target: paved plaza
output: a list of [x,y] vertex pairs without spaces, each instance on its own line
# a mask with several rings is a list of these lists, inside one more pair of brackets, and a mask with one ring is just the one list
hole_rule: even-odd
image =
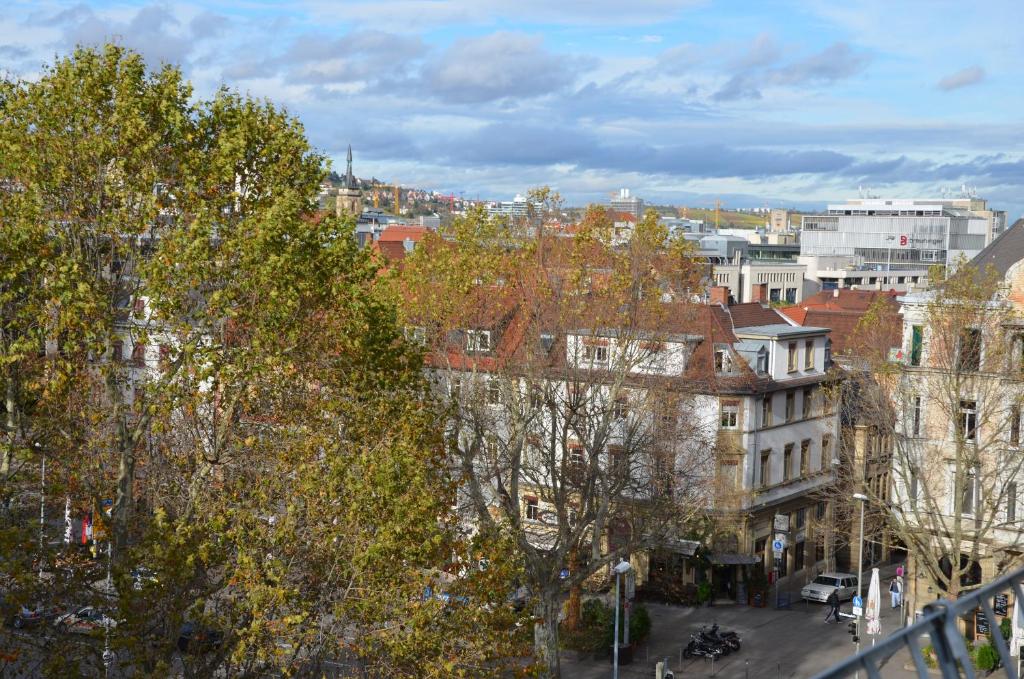
[[[647,644],[638,649],[631,665],[620,667],[621,679],[653,678],[655,662],[666,659],[677,677],[715,677],[723,679],[743,679],[808,678],[857,651],[845,623],[825,623],[826,605],[803,602],[794,597],[791,609],[757,608],[735,605],[696,608],[646,603],[652,619],[652,632]],[[702,658],[682,660],[680,652],[692,633],[714,622],[725,629],[738,631],[742,638],[742,650],[713,663]],[[563,661],[563,676],[572,679],[604,679],[612,676],[611,663],[567,652]],[[910,656],[904,651],[892,658],[882,670],[885,678],[909,679],[918,675],[903,669]],[[882,638],[899,627],[899,611],[890,609],[887,594],[882,603]],[[864,634],[861,645],[871,645],[871,637]],[[842,612],[850,612],[850,603],[843,603]]]

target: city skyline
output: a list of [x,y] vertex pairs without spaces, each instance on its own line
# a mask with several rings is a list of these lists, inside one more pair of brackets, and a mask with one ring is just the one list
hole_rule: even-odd
[[625,6],[611,2],[509,3],[440,0],[436,2],[258,3],[16,3],[0,22],[0,62],[8,74],[30,78],[76,44],[95,45],[113,39],[141,52],[152,63],[179,63],[202,97],[223,85],[273,100],[300,117],[314,145],[343,169],[346,145],[354,145],[357,175],[484,198],[505,199],[534,185],[552,185],[574,204],[605,201],[611,191],[627,186],[650,203],[697,203],[718,195],[734,208],[764,203],[811,207],[856,196],[861,185],[884,197],[933,197],[967,183],[1014,219],[1024,211],[1020,105],[1021,47],[1013,34],[1023,11],[1011,2],[987,3],[984,11],[952,3],[861,3],[849,8],[814,2],[761,5],[643,0]]

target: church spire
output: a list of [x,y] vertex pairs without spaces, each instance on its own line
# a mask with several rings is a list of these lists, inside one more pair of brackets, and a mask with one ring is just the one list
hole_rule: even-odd
[[345,179],[345,188],[355,188],[355,182],[352,169],[352,162],[353,158],[351,145],[349,143],[347,153],[347,169]]

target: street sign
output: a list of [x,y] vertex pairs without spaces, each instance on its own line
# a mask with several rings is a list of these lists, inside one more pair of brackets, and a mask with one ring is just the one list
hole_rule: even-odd
[[562,568],[559,574],[559,578],[563,580],[568,579],[570,576],[570,570],[567,568]]
[[863,600],[861,596],[855,595],[852,600],[852,605],[857,608],[863,607]]
[[863,611],[862,607],[857,606],[853,606],[852,611],[853,615],[857,617],[861,617],[863,612]]
[[788,532],[790,525],[790,518],[788,514],[775,514],[773,525],[775,531]]
[[785,548],[785,541],[781,539],[776,538],[772,544],[772,550],[780,555]]

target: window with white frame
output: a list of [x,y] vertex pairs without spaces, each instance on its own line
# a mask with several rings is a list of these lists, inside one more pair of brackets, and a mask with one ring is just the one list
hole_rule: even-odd
[[628,415],[628,402],[626,396],[620,396],[613,401],[612,408],[612,418],[616,421],[624,421]]
[[791,373],[797,371],[798,367],[798,346],[797,342],[788,342],[787,370]]
[[717,346],[715,349],[715,372],[719,374],[725,374],[731,372],[731,357],[728,348],[724,346]]
[[956,422],[957,431],[956,432],[957,436],[967,442],[975,442],[977,438],[977,402],[972,400],[961,400],[960,405],[959,416]]
[[808,388],[803,390],[802,401],[802,415],[803,419],[809,419],[813,413],[813,395],[814,393],[812,388]]
[[768,394],[763,397],[761,403],[761,426],[764,427],[771,426],[773,418],[772,415],[772,395]]
[[466,351],[470,353],[486,353],[492,351],[491,335],[490,331],[484,330],[468,330],[466,333]]
[[539,521],[539,499],[535,496],[526,496],[524,499],[524,504],[525,516],[527,520],[535,521]]
[[756,363],[756,372],[762,375],[768,373],[768,353],[763,347],[757,352]]
[[1006,503],[1006,521],[1011,523],[1016,521],[1017,488],[1017,483],[1008,483],[1006,489],[1006,494],[1007,498]]
[[[967,516],[973,516],[976,508],[977,492],[977,478],[973,471],[968,471],[961,474],[961,484],[959,489],[961,514]],[[957,491],[957,479],[955,469],[951,473],[951,479],[953,491],[950,498],[952,499]]]
[[814,371],[814,340],[805,340],[804,359],[804,371]]
[[583,358],[584,362],[596,365],[607,365],[609,356],[608,345],[589,342],[584,342],[583,347]]
[[500,381],[496,378],[487,378],[486,389],[487,402],[492,405],[501,403],[501,388]]
[[920,396],[914,396],[911,401],[912,407],[911,436],[917,437],[921,435],[922,411],[922,400]]
[[723,429],[738,429],[738,422],[740,402],[736,399],[723,399],[720,403],[720,427]]

